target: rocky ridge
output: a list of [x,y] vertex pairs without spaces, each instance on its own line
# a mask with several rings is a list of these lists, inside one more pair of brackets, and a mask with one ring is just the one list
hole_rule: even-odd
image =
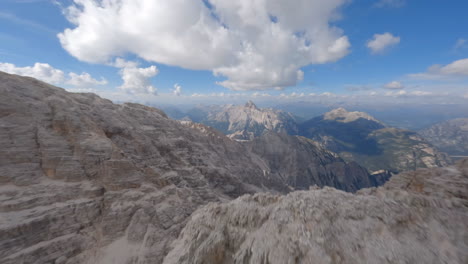
[[196,211],[181,233],[178,239],[172,244],[173,248],[164,261],[165,264],[202,263],[268,263],[272,264],[293,263],[458,263],[468,263],[468,158],[454,167],[425,169],[397,175],[382,187],[362,190],[355,194],[346,193],[332,188],[314,189],[307,191],[297,191],[284,196],[265,194],[246,195],[228,203],[212,203]]
[[422,168],[440,167],[445,166],[451,163],[450,157],[440,151],[417,133],[410,131],[386,126],[385,124],[366,114],[361,112],[349,112],[342,108],[339,108],[320,116],[307,121],[300,125],[300,135],[304,136],[320,143],[326,148],[337,153],[343,158],[348,161],[354,161],[367,168],[371,171],[388,170],[394,173]]

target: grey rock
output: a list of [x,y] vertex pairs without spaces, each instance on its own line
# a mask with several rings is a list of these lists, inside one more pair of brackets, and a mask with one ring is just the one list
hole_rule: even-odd
[[212,203],[196,211],[172,246],[173,248],[164,260],[165,264],[180,263],[272,263],[439,263],[468,263],[468,159],[454,167],[420,170],[394,176],[384,187],[360,190],[357,194],[346,193],[332,188],[316,189],[305,191],[297,191],[284,196],[269,194],[246,195],[228,203]]

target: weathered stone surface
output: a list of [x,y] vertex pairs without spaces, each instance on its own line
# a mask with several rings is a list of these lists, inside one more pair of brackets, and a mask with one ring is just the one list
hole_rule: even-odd
[[468,263],[468,158],[455,167],[422,170],[394,176],[384,187],[362,190],[355,194],[346,193],[332,188],[317,189],[306,191],[297,191],[284,196],[263,193],[243,196],[228,203],[212,203],[196,211],[175,242],[171,251],[165,259],[164,264],[181,263],[267,263],[273,264],[297,263]]

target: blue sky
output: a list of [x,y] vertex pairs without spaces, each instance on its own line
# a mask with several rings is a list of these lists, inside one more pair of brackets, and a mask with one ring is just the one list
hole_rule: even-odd
[[[0,7],[0,70],[37,77],[74,91],[92,91],[119,101],[153,98],[157,100],[191,100],[195,97],[208,97],[213,93],[222,95],[237,94],[247,97],[262,94],[273,100],[306,96],[337,95],[342,97],[375,96],[392,98],[414,96],[415,100],[430,101],[445,96],[449,102],[451,97],[468,99],[468,47],[468,2],[463,0],[440,1],[432,0],[406,0],[357,1],[333,0],[334,4],[324,4],[325,0],[282,1],[280,9],[288,9],[287,5],[295,4],[310,8],[310,16],[294,22],[305,31],[292,32],[286,22],[299,11],[281,11],[273,20],[285,30],[259,40],[249,32],[249,28],[229,18],[240,8],[262,12],[261,7],[249,3],[237,8],[221,0],[211,1],[209,5],[195,5],[180,11],[174,1],[151,1],[168,9],[153,7],[156,13],[125,17],[121,14],[112,13],[113,6],[104,6],[99,10],[110,14],[108,18],[98,14],[99,6],[85,8],[79,3],[93,1],[2,0]],[[306,35],[305,42],[312,47],[310,53],[298,53],[293,46],[275,51],[279,38],[291,32],[297,36]],[[194,23],[185,21],[197,16],[209,11],[214,19],[196,29],[196,33],[179,36],[174,32],[190,30]],[[238,54],[247,50],[230,43],[211,49],[206,47],[227,40],[234,42],[253,43],[254,54],[238,59]],[[232,35],[205,43],[203,36],[197,35],[200,28],[215,36],[221,29]],[[127,3],[128,12],[139,12],[137,2],[145,3],[141,0]],[[127,31],[112,28],[119,19],[123,20]],[[50,68],[23,69],[36,63],[47,64]],[[256,69],[265,70],[260,78],[249,73]],[[264,21],[252,21],[258,28],[256,32],[261,32]],[[59,39],[58,35],[67,29],[73,32]],[[256,18],[247,14],[240,18],[246,21]],[[338,45],[336,53],[328,52],[334,44]],[[77,73],[76,82],[70,81],[71,73]],[[370,49],[369,42],[373,40],[377,50]],[[50,79],[51,69],[60,71]],[[70,15],[70,6],[80,13]],[[302,71],[303,78],[296,77],[296,71]],[[179,93],[174,92],[175,83],[180,87]],[[264,11],[274,15],[276,8]],[[135,40],[126,39],[130,31]],[[309,59],[302,59],[305,54],[312,54]],[[71,24],[72,17],[81,21]],[[98,40],[88,42],[91,35]],[[327,32],[318,36],[314,31]],[[93,15],[98,16],[97,22],[93,22]],[[258,61],[249,58],[259,55]],[[86,79],[83,73],[88,73],[90,78]],[[216,83],[228,80],[222,85]],[[157,18],[167,14],[167,18]]]

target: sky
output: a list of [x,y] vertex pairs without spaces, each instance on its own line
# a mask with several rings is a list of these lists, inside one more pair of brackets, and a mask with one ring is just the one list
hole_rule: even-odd
[[0,5],[0,71],[34,77],[75,92],[93,92],[115,101],[134,101],[152,104],[172,103],[176,104],[206,102],[217,103],[241,102],[250,99],[279,102],[309,101],[314,102],[334,101],[388,103],[435,104],[468,103],[468,1],[464,0],[258,0],[64,0],[1,0]]

